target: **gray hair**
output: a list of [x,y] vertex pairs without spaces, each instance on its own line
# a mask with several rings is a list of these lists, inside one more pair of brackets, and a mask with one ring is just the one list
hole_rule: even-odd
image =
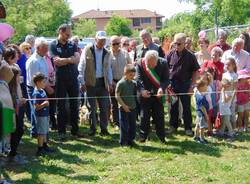
[[221,29],[218,31],[218,36],[219,38],[223,36],[223,37],[227,37],[227,32]]
[[151,34],[145,29],[144,29],[140,31],[139,35],[140,37],[145,36],[151,38]]
[[47,40],[43,37],[39,37],[35,39],[35,47],[36,49],[41,46],[45,45],[49,45],[48,44]]
[[183,40],[185,43],[186,37],[187,36],[183,33],[177,33],[176,35],[175,33],[174,39],[175,41],[181,39],[179,40]]
[[35,41],[35,36],[33,35],[27,35],[25,38],[25,42],[32,43],[36,42]]
[[213,53],[217,53],[220,54],[221,57],[223,53],[223,50],[219,47],[214,47],[211,51],[211,56]]
[[145,57],[145,59],[146,63],[149,59],[154,58],[155,58],[157,61],[159,56],[157,51],[153,50],[150,50],[146,52]]
[[233,40],[232,43],[232,47],[238,44],[244,45],[244,40],[241,38],[237,38]]

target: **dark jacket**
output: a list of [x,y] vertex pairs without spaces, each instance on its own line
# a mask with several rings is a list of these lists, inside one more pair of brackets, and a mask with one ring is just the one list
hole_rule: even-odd
[[[137,73],[136,79],[139,91],[143,90],[147,90],[153,93],[154,94],[156,94],[158,90],[158,88],[156,88],[147,76],[141,64],[141,61],[139,61],[136,67]],[[154,70],[158,75],[160,78],[160,85],[163,90],[165,90],[169,83],[169,71],[167,63],[165,59],[161,58],[159,58],[156,66]]]

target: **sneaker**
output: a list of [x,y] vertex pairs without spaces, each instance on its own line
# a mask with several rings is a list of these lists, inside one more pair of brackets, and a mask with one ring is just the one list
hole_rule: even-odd
[[109,136],[111,134],[106,130],[102,130],[100,133],[101,136]]
[[177,132],[177,129],[171,126],[170,126],[168,130],[165,132],[168,134],[172,134]]
[[28,164],[28,162],[23,156],[18,154],[19,155],[13,156],[15,157],[9,156],[7,160],[9,163],[14,163],[19,165],[23,165]]
[[201,139],[200,137],[199,143],[204,144],[208,144],[208,141],[205,139]]
[[194,134],[192,130],[185,130],[185,135],[189,136],[193,136],[193,134]]
[[48,154],[48,152],[47,152],[43,149],[39,150],[38,150],[36,154],[39,158],[39,156],[44,156]]
[[55,149],[51,148],[48,146],[44,146],[43,149],[45,152],[50,153],[54,153],[55,151]]
[[192,138],[194,139],[193,140],[197,142],[201,141],[200,140],[200,138],[196,136]]

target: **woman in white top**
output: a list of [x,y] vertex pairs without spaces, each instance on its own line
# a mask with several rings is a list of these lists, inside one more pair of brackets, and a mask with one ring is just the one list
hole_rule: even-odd
[[208,51],[209,41],[209,40],[205,38],[201,38],[200,40],[199,38],[198,44],[199,42],[200,51],[196,52],[195,55],[200,66],[202,66],[205,60],[210,60],[211,58],[211,57]]

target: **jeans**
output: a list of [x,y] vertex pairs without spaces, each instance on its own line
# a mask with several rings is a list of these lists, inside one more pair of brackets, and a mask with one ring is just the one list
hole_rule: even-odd
[[[31,119],[31,130],[30,135],[37,135],[36,124],[35,109],[34,109],[32,101],[27,102],[29,103],[30,107],[30,111],[31,117],[30,115]],[[34,88],[30,86],[27,86],[27,90],[29,98],[32,98],[32,93],[33,95]]]
[[[87,86],[87,97],[91,97],[87,99],[88,101],[87,105],[90,112],[90,128],[92,131],[96,131],[96,126],[97,122],[96,115],[97,108],[96,105],[96,101],[97,101],[99,106],[100,112],[100,125],[101,131],[107,131],[108,121],[109,100],[109,95],[108,91],[105,87],[104,85],[104,81],[100,80],[99,81],[97,80],[96,86]],[[98,97],[96,98],[92,98],[94,97]],[[102,98],[98,98],[99,97],[103,97]]]
[[120,126],[120,144],[123,145],[133,141],[135,139],[136,133],[136,109],[134,109],[129,112],[125,112],[121,107],[119,110],[119,114],[120,122],[119,120]]
[[173,128],[177,129],[179,125],[178,123],[179,111],[179,101],[180,99],[183,107],[183,115],[185,130],[192,130],[192,123],[191,104],[191,96],[189,95],[180,95],[178,96],[178,93],[188,93],[190,86],[190,81],[187,82],[181,83],[172,82],[172,86],[174,91],[177,95],[178,97],[178,101],[175,104],[171,105],[170,114],[170,126],[175,127]]

